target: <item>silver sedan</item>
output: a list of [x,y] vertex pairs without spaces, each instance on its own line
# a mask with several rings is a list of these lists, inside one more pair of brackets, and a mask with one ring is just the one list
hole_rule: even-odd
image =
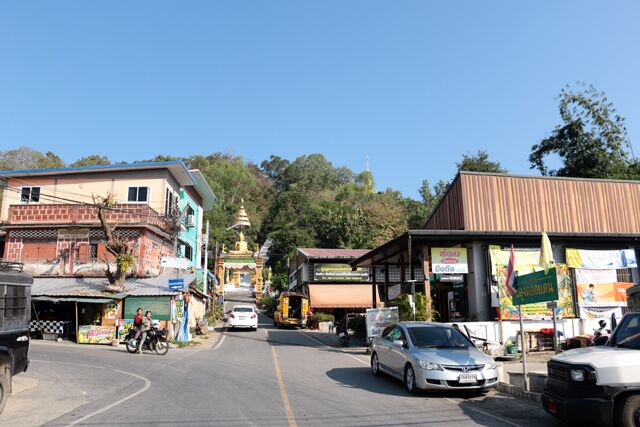
[[403,381],[407,390],[412,393],[420,389],[431,390],[481,390],[494,387],[498,384],[498,374],[494,360],[476,348],[468,338],[456,329],[446,324],[421,322],[400,322],[386,328],[380,337],[375,338],[372,344],[371,369],[375,376],[383,372]]

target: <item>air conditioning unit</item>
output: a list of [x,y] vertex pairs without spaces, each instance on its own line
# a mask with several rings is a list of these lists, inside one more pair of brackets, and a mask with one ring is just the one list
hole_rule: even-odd
[[196,220],[194,215],[188,215],[186,218],[186,222],[188,227],[194,227],[196,224]]

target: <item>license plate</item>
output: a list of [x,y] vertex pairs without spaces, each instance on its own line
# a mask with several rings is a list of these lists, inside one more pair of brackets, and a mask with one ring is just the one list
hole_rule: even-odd
[[554,413],[554,414],[557,413],[557,404],[554,400],[550,399],[549,398],[548,404],[548,408],[549,412]]
[[241,320],[245,320],[248,318],[245,316],[240,316],[239,319]]
[[459,377],[459,383],[476,383],[477,381],[477,375],[475,374],[461,374]]

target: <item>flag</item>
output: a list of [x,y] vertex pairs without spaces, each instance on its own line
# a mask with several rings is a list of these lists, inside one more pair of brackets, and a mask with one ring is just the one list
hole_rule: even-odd
[[550,241],[546,232],[543,231],[542,236],[541,248],[540,253],[539,265],[543,267],[545,272],[545,273],[554,265],[552,250]]
[[515,281],[515,255],[513,245],[512,245],[508,264],[507,269],[507,273],[505,283],[507,292],[511,297],[515,296],[516,292]]

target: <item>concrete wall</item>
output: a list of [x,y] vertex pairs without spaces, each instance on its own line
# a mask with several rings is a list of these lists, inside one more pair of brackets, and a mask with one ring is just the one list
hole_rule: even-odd
[[166,188],[178,193],[180,187],[168,171],[158,170],[116,171],[50,176],[15,178],[8,178],[7,183],[9,189],[3,193],[3,198],[0,211],[0,221],[6,221],[8,217],[8,210],[10,205],[23,204],[20,199],[20,187],[37,186],[41,187],[41,203],[66,203],[61,200],[46,199],[46,196],[53,196],[80,202],[92,203],[92,195],[105,196],[109,192],[114,194],[118,203],[127,203],[129,186],[142,186],[149,187],[149,200],[148,205],[158,213],[164,214]]

